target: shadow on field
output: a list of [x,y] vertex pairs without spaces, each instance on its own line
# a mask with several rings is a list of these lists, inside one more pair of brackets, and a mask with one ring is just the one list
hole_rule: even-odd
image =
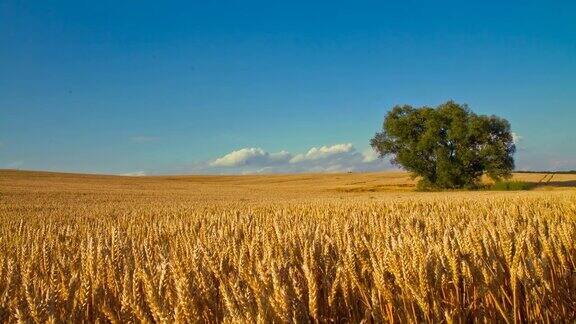
[[576,187],[576,180],[568,180],[566,181],[557,181],[543,182],[537,183],[539,182],[532,182],[532,184],[536,187],[548,187],[546,186],[555,187]]
[[[334,191],[352,193],[399,191],[412,191],[417,187],[413,184],[389,184],[385,185],[359,186],[342,187],[333,189]],[[502,189],[491,189],[494,190],[508,190],[512,191],[525,190],[530,190],[540,188],[569,188],[573,187],[576,188],[576,180],[566,180],[564,181],[552,181],[548,182],[526,181],[522,181],[516,182],[521,186]],[[510,183],[514,184],[515,182]]]

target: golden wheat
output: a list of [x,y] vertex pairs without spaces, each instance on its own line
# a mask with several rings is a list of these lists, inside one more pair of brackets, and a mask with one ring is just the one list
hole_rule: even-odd
[[517,193],[373,193],[336,193],[317,184],[314,190],[293,188],[261,190],[253,185],[217,185],[183,184],[178,180],[161,179],[85,178],[67,182],[58,177],[41,180],[4,174],[0,210],[0,321],[39,322],[315,322],[350,321],[400,322],[531,321],[574,321],[576,317],[576,191],[564,190]]

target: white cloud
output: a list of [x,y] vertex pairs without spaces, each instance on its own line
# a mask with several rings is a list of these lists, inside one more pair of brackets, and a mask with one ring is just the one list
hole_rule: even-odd
[[522,141],[523,138],[524,137],[514,132],[512,132],[512,137],[514,144],[518,144],[521,140]]
[[136,172],[132,172],[121,174],[119,175],[124,176],[129,176],[133,177],[142,176],[146,176],[146,172],[144,171],[134,171]]
[[283,151],[276,153],[269,153],[260,148],[244,148],[239,150],[229,153],[215,160],[210,163],[211,166],[224,167],[256,166],[264,166],[273,164],[282,163],[289,161],[291,157],[290,153]]
[[368,148],[362,152],[363,157],[363,162],[369,163],[377,160],[379,156],[377,152],[373,149],[372,148]]
[[196,171],[204,173],[233,173],[248,174],[271,173],[326,172],[365,171],[381,170],[392,167],[387,160],[378,159],[378,155],[371,149],[360,152],[350,142],[328,146],[313,147],[303,153],[294,154],[284,151],[273,153],[268,152],[261,148],[245,148],[233,151],[206,164],[197,168]]
[[317,160],[322,159],[331,158],[335,156],[351,152],[354,149],[351,143],[347,143],[343,144],[338,144],[330,146],[323,146],[319,148],[313,146],[309,151],[304,154],[299,154],[293,157],[290,161],[290,163],[297,163],[305,161]]

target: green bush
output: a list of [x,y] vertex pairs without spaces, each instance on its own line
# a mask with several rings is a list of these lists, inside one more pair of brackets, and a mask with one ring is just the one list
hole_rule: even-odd
[[491,186],[490,190],[506,191],[510,191],[529,190],[535,187],[536,186],[532,183],[520,181],[500,181],[502,182],[497,182]]

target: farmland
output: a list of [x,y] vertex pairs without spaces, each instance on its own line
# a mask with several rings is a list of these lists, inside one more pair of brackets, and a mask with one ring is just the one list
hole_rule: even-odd
[[154,322],[249,322],[414,321],[461,322],[473,319],[507,321],[576,321],[576,175],[525,173],[513,175],[515,180],[533,183],[535,188],[528,191],[476,191],[414,192],[415,182],[404,172],[251,176],[180,176],[128,177],[16,171],[0,171],[0,321],[61,322],[65,321]]

